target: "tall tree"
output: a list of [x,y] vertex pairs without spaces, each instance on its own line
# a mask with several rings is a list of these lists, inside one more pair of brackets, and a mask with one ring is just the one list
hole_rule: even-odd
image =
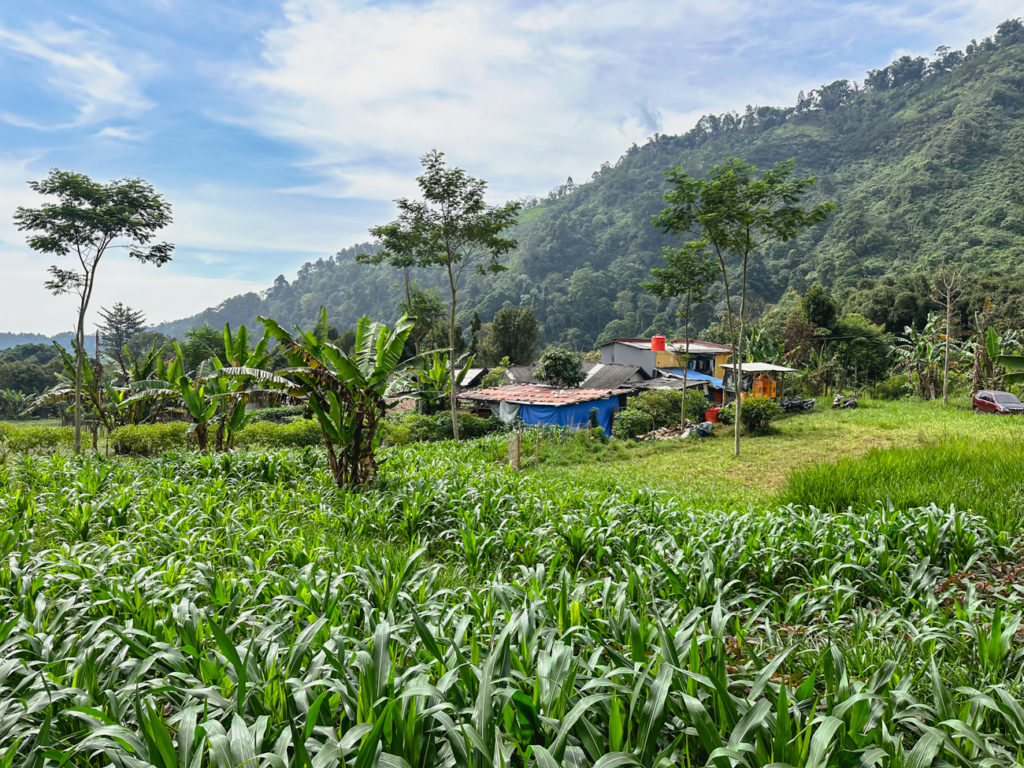
[[100,308],[99,314],[103,321],[97,327],[101,340],[101,349],[110,357],[116,360],[123,370],[125,367],[124,349],[128,342],[144,329],[145,323],[145,314],[140,310],[135,310],[121,302],[116,302],[111,308]]
[[539,328],[531,307],[506,307],[497,312],[481,347],[486,360],[490,363],[496,363],[507,356],[515,366],[533,362]]
[[936,274],[934,280],[932,297],[933,301],[945,307],[944,354],[942,394],[943,405],[948,405],[948,389],[953,317],[953,305],[961,298],[965,286],[964,274],[960,269],[942,265]]
[[[668,206],[654,219],[655,224],[676,235],[692,235],[715,255],[723,281],[729,333],[733,340],[733,382],[736,398],[736,415],[734,441],[734,456],[740,453],[741,376],[748,269],[751,257],[767,245],[791,240],[808,227],[825,220],[835,206],[830,203],[822,203],[806,209],[799,206],[799,201],[813,184],[813,178],[792,178],[796,163],[792,160],[779,163],[762,173],[754,166],[735,157],[713,167],[706,178],[694,178],[677,166],[666,172],[671,186],[665,197]],[[730,295],[729,266],[737,260],[740,268],[740,305],[738,319],[734,319]]]
[[[446,167],[443,153],[433,150],[420,158],[424,171],[417,179],[423,200],[400,199],[396,201],[399,211],[398,218],[389,224],[371,228],[370,232],[382,246],[382,259],[399,266],[410,258],[416,267],[442,267],[447,275],[450,294],[448,326],[450,381],[456,381],[456,328],[457,294],[466,270],[470,268],[482,273],[504,270],[498,259],[515,246],[516,241],[502,234],[516,219],[522,204],[513,201],[502,206],[488,206],[484,199],[486,182],[468,175],[463,169]],[[457,393],[453,387],[450,405],[454,439],[458,440],[458,424],[456,411]]]
[[713,300],[712,284],[716,276],[716,266],[707,251],[706,244],[701,240],[687,242],[677,249],[663,248],[666,267],[651,269],[653,281],[642,283],[645,290],[661,299],[678,298],[682,300],[678,311],[684,322],[684,342],[683,393],[680,421],[684,424],[686,416],[686,396],[688,381],[690,330],[692,308]]
[[45,203],[39,208],[18,207],[13,220],[19,230],[29,232],[28,244],[34,251],[59,256],[73,256],[77,263],[69,270],[53,264],[49,269],[51,277],[44,285],[55,295],[74,294],[79,298],[76,331],[75,420],[75,452],[81,453],[82,404],[81,389],[84,360],[85,320],[101,259],[110,248],[123,248],[133,258],[160,266],[171,260],[173,245],[165,242],[150,244],[157,232],[172,222],[170,204],[142,179],[124,179],[102,184],[83,174],[53,169],[44,180],[29,182],[30,189],[42,195],[56,197],[56,202]]

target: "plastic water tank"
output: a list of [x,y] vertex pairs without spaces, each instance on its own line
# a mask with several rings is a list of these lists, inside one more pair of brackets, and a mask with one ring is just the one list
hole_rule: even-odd
[[656,335],[651,337],[651,350],[656,351],[665,351],[666,345],[666,337],[662,335]]

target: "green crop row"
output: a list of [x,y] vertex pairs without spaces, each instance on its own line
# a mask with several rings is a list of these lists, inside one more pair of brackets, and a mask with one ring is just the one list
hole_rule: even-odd
[[359,495],[336,488],[317,449],[214,455],[183,454],[131,461],[24,456],[0,464],[0,765],[145,766],[683,766],[1014,765],[1024,741],[1024,634],[1021,630],[1024,573],[1015,529],[960,509],[866,507],[848,511],[792,505],[772,510],[695,510],[659,493],[591,490],[566,483],[543,483],[492,462],[505,444],[500,436],[465,444],[418,444],[384,451],[380,487]]

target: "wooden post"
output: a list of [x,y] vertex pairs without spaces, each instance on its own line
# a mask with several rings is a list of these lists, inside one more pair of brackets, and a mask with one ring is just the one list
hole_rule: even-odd
[[517,428],[516,430],[510,433],[508,447],[508,460],[510,465],[517,471],[521,469],[521,462],[520,458],[521,446],[521,428]]

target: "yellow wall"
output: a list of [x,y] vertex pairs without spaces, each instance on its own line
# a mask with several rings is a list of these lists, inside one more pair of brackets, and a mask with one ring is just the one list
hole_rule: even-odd
[[715,371],[714,376],[717,378],[723,378],[727,365],[727,360],[729,356],[729,353],[722,353],[715,356]]
[[657,368],[676,368],[681,367],[679,356],[676,352],[666,351],[657,351],[655,366]]

